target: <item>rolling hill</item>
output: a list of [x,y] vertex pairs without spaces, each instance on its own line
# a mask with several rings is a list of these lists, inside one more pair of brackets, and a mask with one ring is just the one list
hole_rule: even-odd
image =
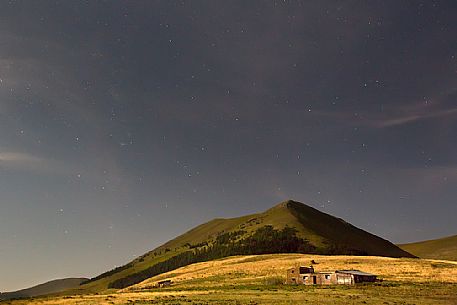
[[421,258],[440,259],[457,261],[457,235],[447,237],[438,239],[412,243],[404,244],[399,245],[400,248]]
[[[378,257],[374,256],[331,256],[296,254],[268,254],[260,255],[235,256],[192,264],[150,278],[140,283],[121,290],[94,294],[54,296],[15,301],[7,304],[16,305],[94,305],[157,304],[276,304],[329,304],[333,305],[364,304],[376,305],[381,304],[410,304],[423,305],[436,304],[440,305],[457,304],[457,262],[420,259]],[[317,272],[352,268],[361,270],[378,275],[382,282],[349,286],[318,286],[284,285],[287,269],[299,265],[307,265],[313,263]],[[173,281],[170,287],[157,288],[157,282],[166,279]]]
[[88,280],[85,278],[67,278],[65,279],[60,279],[51,281],[28,288],[12,292],[0,293],[0,300],[6,300],[20,298],[26,298],[40,296],[49,294],[56,293],[69,289],[74,288],[79,286],[82,282]]
[[[264,255],[235,256],[211,261],[192,264],[148,279],[138,284],[129,287],[119,292],[137,292],[154,289],[157,282],[167,279],[172,281],[174,289],[180,289],[184,290],[199,287],[235,286],[262,284],[267,284],[274,281],[281,284],[286,280],[287,269],[299,265],[308,265],[313,264],[317,272],[333,270],[340,270],[350,268],[356,268],[377,275],[383,280],[388,281],[419,282],[446,282],[457,283],[457,263],[442,261],[399,258],[391,258],[372,256],[341,256],[337,255],[329,256],[298,254],[268,254]],[[436,272],[438,268],[441,272]],[[218,277],[218,281],[213,280]]]
[[264,212],[230,219],[215,219],[196,227],[125,265],[100,275],[86,282],[71,293],[99,292],[111,288],[124,288],[142,281],[150,277],[193,263],[234,255],[262,254],[273,253],[306,253],[329,254],[370,255],[393,257],[415,257],[409,253],[399,248],[390,242],[356,227],[340,219],[319,211],[302,203],[290,200],[273,207]]

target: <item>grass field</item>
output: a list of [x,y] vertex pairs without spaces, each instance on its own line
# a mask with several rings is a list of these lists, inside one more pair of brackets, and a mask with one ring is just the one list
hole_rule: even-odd
[[447,237],[433,240],[429,240],[420,242],[399,245],[399,247],[421,258],[440,259],[450,260],[457,261],[457,235]]
[[[122,290],[90,295],[48,297],[3,303],[16,305],[29,304],[58,305],[121,304],[302,304],[306,303],[315,304],[457,304],[457,262],[417,259],[350,256],[324,256],[293,254],[279,254],[277,255],[242,256],[226,258],[214,261],[194,264],[149,279],[141,283]],[[349,286],[291,286],[283,285],[286,269],[299,264],[309,264],[311,260],[316,260],[315,270],[319,271],[341,269],[358,269],[377,274],[383,281],[378,283]],[[161,279],[173,279],[173,285],[167,288],[153,288],[154,284]]]

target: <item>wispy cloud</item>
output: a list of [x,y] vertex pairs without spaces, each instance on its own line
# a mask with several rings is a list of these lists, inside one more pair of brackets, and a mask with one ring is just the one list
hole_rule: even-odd
[[393,109],[386,115],[382,115],[378,117],[373,118],[369,122],[374,126],[372,127],[383,128],[391,127],[413,123],[418,121],[441,118],[446,118],[451,117],[457,114],[457,108],[445,108],[439,103],[432,104],[426,103],[421,103],[419,104],[413,105],[405,108],[405,107],[398,109]]
[[6,152],[0,152],[0,170],[7,170],[13,172],[21,172],[25,173],[58,177],[72,177],[75,179],[83,179],[84,181],[93,183],[97,187],[106,187],[107,184],[118,189],[128,189],[125,185],[122,184],[123,179],[119,170],[115,164],[107,167],[89,166],[86,164],[81,164],[43,157],[33,154],[15,151],[10,151]]
[[383,112],[345,112],[347,113],[337,112],[313,111],[313,115],[317,116],[330,118],[337,121],[346,122],[350,124],[364,125],[369,127],[382,129],[410,124],[421,121],[441,119],[444,120],[452,119],[457,116],[457,107],[448,108],[440,103],[429,104],[427,103],[422,103],[406,106],[385,108]]
[[14,167],[19,166],[19,167],[31,165],[37,165],[44,162],[44,160],[35,156],[26,153],[14,152],[0,152],[0,166],[10,166]]
[[6,152],[0,152],[0,169],[4,169],[24,171],[35,172],[39,173],[52,174],[62,174],[64,175],[69,174],[75,170],[70,166],[66,165],[65,163],[55,160],[47,158],[41,157],[28,153],[13,151]]

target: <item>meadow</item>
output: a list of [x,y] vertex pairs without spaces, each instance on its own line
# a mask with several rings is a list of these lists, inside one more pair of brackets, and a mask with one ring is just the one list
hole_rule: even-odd
[[[457,304],[457,262],[439,260],[354,256],[327,256],[292,254],[236,256],[207,262],[193,264],[146,280],[136,285],[120,290],[107,290],[103,293],[79,295],[65,295],[4,302],[2,304],[20,305],[25,304],[60,305],[119,304],[308,304]],[[376,274],[383,281],[352,286],[294,286],[284,285],[286,269],[298,265],[309,265],[313,259],[316,271],[343,269],[357,269]],[[171,279],[174,283],[169,287],[156,289],[155,284],[162,279]]]

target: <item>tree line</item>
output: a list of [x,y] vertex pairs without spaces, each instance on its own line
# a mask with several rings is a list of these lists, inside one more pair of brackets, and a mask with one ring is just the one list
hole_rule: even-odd
[[269,225],[258,229],[250,236],[243,238],[245,231],[241,231],[229,232],[218,235],[213,243],[199,248],[188,250],[141,271],[116,280],[109,284],[109,288],[121,289],[133,285],[153,276],[173,270],[193,263],[207,261],[234,255],[268,254],[279,253],[317,253],[317,249],[308,240],[298,237],[296,229],[287,226],[281,230],[275,229]]

